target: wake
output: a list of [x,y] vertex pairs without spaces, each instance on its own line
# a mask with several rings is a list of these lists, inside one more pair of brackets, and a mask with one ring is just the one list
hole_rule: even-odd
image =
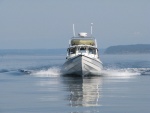
[[122,69],[116,69],[106,68],[108,69],[103,69],[101,73],[103,75],[101,76],[108,77],[112,77],[125,78],[129,78],[134,77],[138,75],[139,75],[143,74],[139,71],[139,69],[128,68]]
[[[150,75],[150,68],[131,68],[117,69],[105,68],[107,69],[103,69],[101,72],[101,76],[104,77],[113,77],[124,78],[128,78],[135,77],[141,75]],[[62,76],[61,69],[61,67],[51,67],[51,68],[39,70],[31,72],[30,75],[31,75],[39,77],[58,77]]]
[[[101,70],[101,76],[104,77],[112,77],[127,78],[138,76],[141,75],[139,76],[143,76],[145,75],[150,76],[150,68],[127,68],[119,69],[107,68],[103,68],[105,69]],[[53,67],[46,68],[42,69],[44,68],[40,69],[26,69],[10,70],[6,70],[4,69],[0,70],[0,73],[4,73],[15,74],[15,72],[18,76],[20,72],[20,75],[29,75],[37,77],[58,77],[62,76],[61,69],[61,67],[57,67],[55,66]]]
[[59,77],[61,74],[61,69],[58,67],[51,67],[51,68],[44,70],[46,69],[39,70],[31,73],[29,74],[35,76],[40,77]]

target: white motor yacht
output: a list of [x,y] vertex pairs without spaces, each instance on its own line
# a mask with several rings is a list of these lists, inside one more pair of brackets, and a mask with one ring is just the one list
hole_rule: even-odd
[[67,49],[67,53],[66,62],[63,64],[62,69],[63,75],[71,75],[84,77],[85,76],[100,75],[101,73],[102,67],[103,67],[99,57],[97,45],[97,42],[95,38],[91,36],[87,36],[87,33],[83,32],[82,32],[78,34],[78,37],[75,37],[75,36],[69,40],[69,48]]

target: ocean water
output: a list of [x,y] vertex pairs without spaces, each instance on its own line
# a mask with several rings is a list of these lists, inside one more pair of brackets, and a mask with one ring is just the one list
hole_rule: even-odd
[[63,77],[60,72],[61,66],[65,61],[66,54],[64,50],[60,50],[0,50],[0,113],[149,113],[150,111],[150,54],[124,55],[107,55],[101,54],[100,57],[103,64],[104,68],[101,76],[89,77],[82,78],[70,77]]

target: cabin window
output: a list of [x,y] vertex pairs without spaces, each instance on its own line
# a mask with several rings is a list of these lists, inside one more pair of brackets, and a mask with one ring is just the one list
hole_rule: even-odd
[[80,53],[86,53],[86,48],[82,48],[84,47],[80,48]]
[[92,54],[96,54],[96,49],[94,48],[89,48],[89,53]]
[[76,48],[73,48],[69,49],[69,54],[75,54],[76,50]]

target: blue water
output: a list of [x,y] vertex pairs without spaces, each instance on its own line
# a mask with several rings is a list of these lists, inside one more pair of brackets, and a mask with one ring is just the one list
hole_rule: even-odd
[[107,55],[101,54],[100,56],[102,63],[103,61],[104,68],[102,71],[102,76],[89,77],[83,78],[65,77],[61,76],[61,71],[60,73],[61,65],[65,62],[66,52],[62,49],[57,51],[51,50],[0,50],[0,113],[150,113],[150,92],[149,88],[150,84],[150,54],[132,55]]

